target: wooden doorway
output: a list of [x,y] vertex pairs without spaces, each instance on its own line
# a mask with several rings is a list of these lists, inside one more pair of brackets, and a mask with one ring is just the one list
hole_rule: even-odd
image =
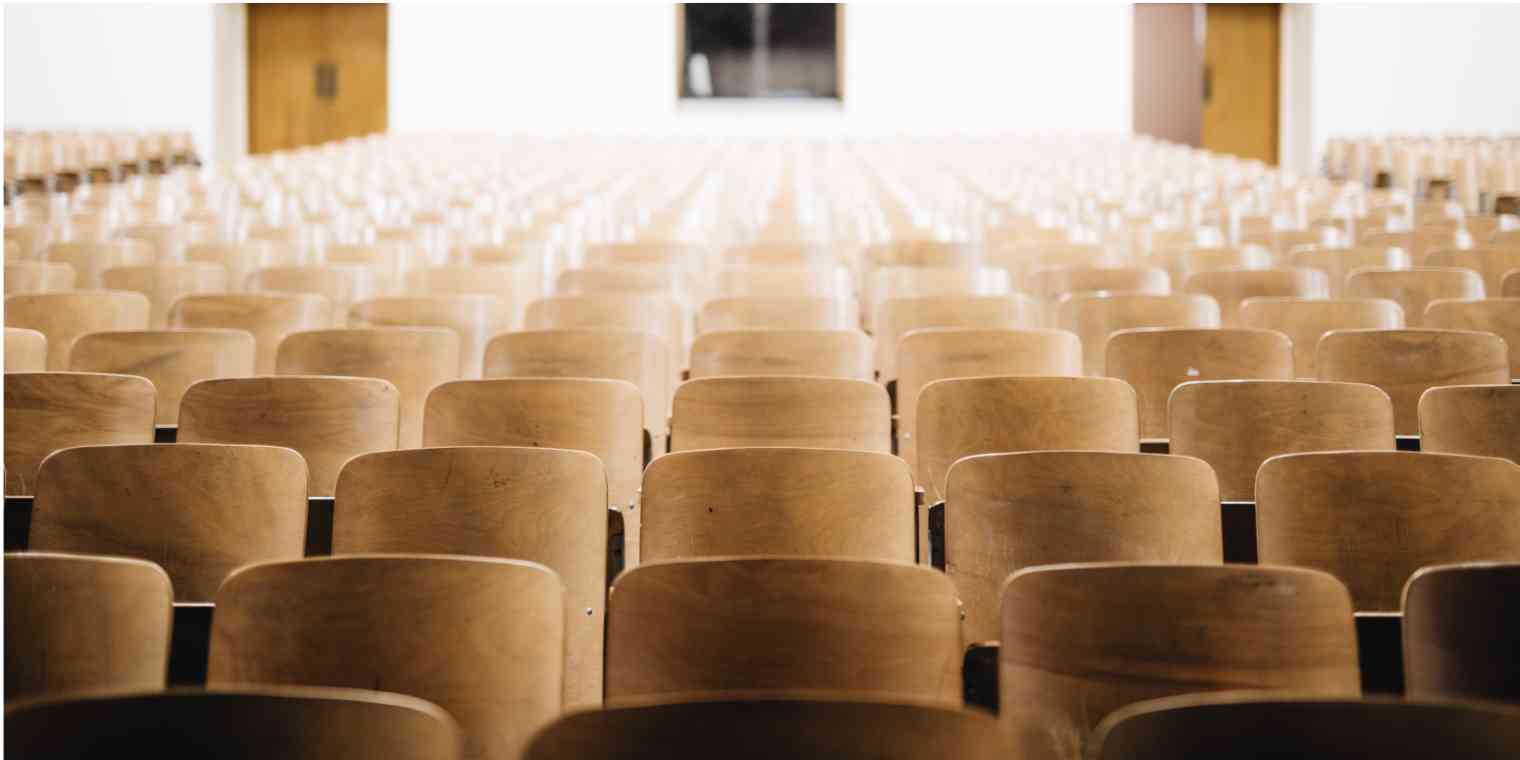
[[1280,6],[1276,4],[1208,4],[1206,11],[1204,58],[1205,89],[1202,122],[1202,148],[1262,161],[1271,165],[1278,164],[1280,49]]
[[285,150],[387,130],[388,91],[388,8],[382,4],[248,4],[248,80],[249,152],[256,153]]

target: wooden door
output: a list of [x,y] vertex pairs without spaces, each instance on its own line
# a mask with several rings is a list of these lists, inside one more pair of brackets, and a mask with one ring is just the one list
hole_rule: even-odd
[[1204,53],[1205,83],[1202,131],[1202,148],[1259,160],[1275,165],[1278,161],[1280,18],[1279,4],[1208,4],[1207,9]]
[[249,137],[251,154],[283,150],[384,131],[387,127],[387,6],[382,4],[248,4]]

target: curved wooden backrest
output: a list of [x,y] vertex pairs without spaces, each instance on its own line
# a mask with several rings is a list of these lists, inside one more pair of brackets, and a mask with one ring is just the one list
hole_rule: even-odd
[[674,270],[658,268],[654,269],[619,267],[615,268],[573,268],[562,271],[556,279],[555,294],[569,296],[592,296],[600,294],[645,294],[675,296],[681,292],[681,281]]
[[1404,310],[1406,325],[1413,328],[1425,326],[1425,308],[1430,302],[1442,299],[1481,299],[1485,296],[1482,278],[1475,271],[1455,268],[1420,267],[1411,269],[1395,270],[1368,268],[1355,271],[1348,275],[1346,281],[1347,296],[1388,298],[1399,303]]
[[[1099,267],[1065,266],[1033,271],[1022,280],[1022,291],[1045,302],[1048,307],[1053,307],[1062,296],[1070,294],[1101,292],[1117,292],[1154,295],[1168,295],[1171,291],[1171,281],[1165,269],[1154,267]],[[1048,308],[1050,315],[1054,317],[1054,308]]]
[[93,290],[58,293],[13,295],[6,297],[4,305],[6,326],[28,328],[40,332],[46,337],[48,349],[47,368],[51,370],[65,370],[69,368],[69,357],[76,339],[85,334],[104,331],[148,329],[150,307],[147,299],[139,293],[120,291]]
[[708,249],[704,246],[660,241],[656,242],[611,243],[592,244],[585,247],[585,260],[589,266],[606,267],[671,267],[699,263]]
[[1400,589],[1419,567],[1440,563],[1516,558],[1520,544],[1520,465],[1506,460],[1450,454],[1391,452],[1321,452],[1275,456],[1262,465],[1256,485],[1258,553],[1262,563],[1302,565],[1332,572],[1349,586],[1359,611],[1398,611]]
[[401,410],[399,442],[400,448],[415,448],[421,444],[424,406],[429,393],[437,386],[458,377],[459,334],[444,328],[391,328],[319,330],[292,333],[283,340],[277,354],[276,369],[279,374],[334,375],[382,378],[390,382],[399,390]]
[[259,374],[273,374],[276,370],[276,357],[280,343],[289,334],[300,331],[322,329],[331,324],[330,304],[320,295],[300,293],[248,293],[244,294],[218,294],[185,296],[176,301],[169,311],[168,323],[171,328],[217,328],[242,330],[253,335],[255,342],[254,373]]
[[171,306],[182,296],[225,292],[230,289],[226,267],[212,263],[173,263],[141,266],[112,267],[103,271],[101,277],[105,287],[116,290],[140,292],[150,300],[150,328],[161,329],[166,326]]
[[1000,663],[1001,717],[1022,757],[1080,758],[1092,731],[1105,714],[1135,702],[1186,693],[1245,689],[1288,690],[1354,697],[1360,693],[1357,643],[1350,596],[1335,576],[1307,569],[1236,565],[1202,566],[1115,563],[1034,567],[1016,572],[1003,587]]
[[4,462],[6,495],[30,495],[35,491],[37,468],[48,455],[60,449],[92,444],[149,444],[153,442],[156,394],[152,383],[143,377],[97,373],[39,372],[6,374],[4,385]]
[[1227,328],[1241,326],[1240,304],[1247,299],[1261,297],[1327,298],[1329,294],[1328,279],[1324,273],[1314,269],[1284,268],[1280,269],[1251,269],[1215,270],[1198,272],[1187,279],[1184,289],[1188,292],[1205,294],[1214,298],[1220,306],[1222,325]]
[[1153,250],[1148,263],[1165,267],[1173,283],[1179,285],[1186,283],[1193,274],[1212,271],[1240,269],[1255,270],[1269,269],[1273,264],[1271,251],[1257,244],[1238,247],[1191,247]]
[[704,303],[697,317],[697,331],[757,329],[814,330],[842,330],[855,329],[858,322],[858,315],[852,301],[830,297],[790,296],[745,296],[713,299]]
[[349,326],[357,328],[386,327],[439,327],[452,330],[460,337],[459,378],[480,378],[485,343],[496,334],[514,328],[514,309],[507,300],[495,296],[457,295],[412,297],[406,296],[381,297],[357,303],[350,308],[348,318]]
[[1504,339],[1509,350],[1511,378],[1520,378],[1520,298],[1496,298],[1474,300],[1446,299],[1432,301],[1425,307],[1425,326],[1434,329],[1451,329],[1493,333]]
[[1393,406],[1387,394],[1375,386],[1357,383],[1281,380],[1192,381],[1176,386],[1169,399],[1170,453],[1196,457],[1208,463],[1217,475],[1221,498],[1232,501],[1254,501],[1256,474],[1264,460],[1280,454],[1334,450],[1393,450],[1395,443]]
[[110,332],[97,332],[83,335],[76,341],[70,357],[71,371],[126,374],[144,377],[152,382],[157,392],[156,423],[170,425],[177,424],[181,399],[190,386],[202,380],[250,376],[254,371],[255,348],[253,336],[245,331],[211,328]]
[[339,472],[347,461],[362,453],[395,449],[398,443],[399,391],[389,382],[379,378],[320,376],[267,376],[203,381],[190,386],[181,401],[177,442],[255,444],[289,447],[301,454],[308,466],[308,493],[312,496],[332,496]]
[[1399,247],[1409,252],[1414,261],[1423,262],[1430,251],[1468,247],[1462,238],[1463,233],[1458,227],[1427,226],[1408,231],[1377,231],[1359,235],[1358,245],[1366,247]]
[[979,245],[926,240],[914,240],[879,244],[867,246],[862,252],[863,259],[874,267],[884,267],[964,269],[976,266],[984,253]]
[[738,690],[816,690],[841,691],[960,703],[962,644],[955,589],[943,572],[917,565],[841,559],[754,557],[714,558],[644,564],[619,576],[609,600],[606,678],[608,701]]
[[863,304],[868,331],[880,330],[880,311],[887,301],[899,299],[1005,297],[1011,293],[1010,275],[1005,269],[920,266],[894,266],[869,270],[866,277]]
[[1073,294],[1061,299],[1056,306],[1056,327],[1077,334],[1081,341],[1084,375],[1103,376],[1105,369],[1106,345],[1109,337],[1119,330],[1148,327],[1201,328],[1218,328],[1221,322],[1219,305],[1212,297],[1198,294],[1149,295],[1116,293],[1112,294]]
[[1406,693],[1412,697],[1456,697],[1520,703],[1520,663],[1513,655],[1520,643],[1520,562],[1443,565],[1420,569],[1413,575],[1403,590],[1403,656]]
[[724,263],[743,271],[791,270],[806,269],[816,271],[831,269],[837,265],[841,257],[840,247],[830,244],[786,241],[788,242],[762,242],[724,247],[718,258]]
[[690,354],[690,378],[697,379],[707,377],[781,375],[850,378],[869,381],[874,379],[871,339],[858,330],[785,330],[762,329],[713,331],[699,335],[693,342]]
[[523,304],[540,294],[542,273],[535,267],[520,265],[516,266],[500,265],[457,265],[415,269],[406,273],[403,288],[405,293],[413,295],[486,295],[504,298],[513,307],[512,322],[516,325]]
[[1111,335],[1107,345],[1106,370],[1108,376],[1129,382],[1137,395],[1140,420],[1140,435],[1145,438],[1168,438],[1167,402],[1173,389],[1184,382],[1200,380],[1249,379],[1274,379],[1289,380],[1293,378],[1292,343],[1286,335],[1270,330],[1244,329],[1163,329],[1146,328],[1120,331]]
[[936,296],[916,298],[893,298],[881,303],[877,315],[875,336],[876,365],[882,383],[897,379],[897,352],[899,339],[910,331],[924,328],[947,327],[1002,329],[1037,327],[1041,322],[1039,305],[1032,298],[1019,294],[997,296]]
[[541,563],[556,572],[566,588],[565,700],[568,705],[599,705],[602,697],[603,632],[606,594],[607,480],[601,461],[587,452],[558,449],[485,446],[462,446],[366,454],[352,459],[339,475],[333,529],[334,554],[419,552],[516,558]]
[[1395,432],[1400,435],[1419,434],[1417,409],[1419,397],[1429,388],[1444,385],[1503,384],[1511,381],[1507,346],[1502,339],[1492,334],[1466,331],[1424,329],[1401,330],[1335,330],[1322,337],[1316,352],[1316,367],[1320,379],[1369,383],[1382,388],[1392,400],[1395,416]]
[[210,644],[208,685],[275,684],[369,688],[380,687],[434,702],[459,722],[463,737],[462,759],[516,759],[531,735],[561,713],[565,604],[558,575],[539,564],[513,560],[433,555],[361,555],[258,564],[239,569],[218,590]]
[[1496,385],[1448,386],[1431,387],[1420,396],[1418,407],[1422,451],[1498,457],[1520,462],[1520,387],[1512,384]]
[[534,737],[523,760],[581,760],[587,758],[617,757],[626,760],[692,760],[721,757],[737,760],[771,760],[775,758],[836,758],[840,760],[913,760],[926,757],[948,757],[969,760],[991,760],[1006,756],[996,719],[977,712],[938,705],[872,701],[846,695],[801,695],[791,698],[741,694],[589,711],[564,716]]
[[725,298],[748,297],[808,297],[838,299],[847,298],[851,293],[844,269],[826,266],[818,269],[723,269],[716,274],[713,292],[715,296]]
[[1326,274],[1329,298],[1342,298],[1344,294],[1347,275],[1358,268],[1378,268],[1392,270],[1407,270],[1413,265],[1409,253],[1402,248],[1394,247],[1329,248],[1320,246],[1310,246],[1291,251],[1287,257],[1287,263],[1292,267],[1318,270]]
[[676,389],[671,424],[671,451],[755,446],[842,449],[885,452],[891,451],[891,420],[889,399],[883,386],[861,380],[822,377],[738,376],[690,380]]
[[251,240],[242,242],[193,243],[186,248],[185,257],[187,262],[218,264],[226,268],[229,290],[236,292],[244,290],[253,274],[261,269],[286,266],[297,266],[302,263],[303,250],[295,244],[266,241]]
[[1503,279],[1506,273],[1520,268],[1520,247],[1492,247],[1487,248],[1435,250],[1428,253],[1422,263],[1427,267],[1444,268],[1463,268],[1475,271],[1482,277],[1485,292],[1492,297],[1500,296],[1503,286]]
[[23,372],[40,372],[45,370],[47,357],[47,339],[42,333],[32,329],[6,327],[4,334],[4,373]]
[[[163,689],[168,668],[173,591],[167,574],[151,562],[115,557],[41,553],[5,554],[4,601],[5,701],[94,688]],[[16,751],[14,722],[6,712],[7,754]]]
[[1210,760],[1223,757],[1287,758],[1292,757],[1326,760],[1422,760],[1433,757],[1460,757],[1475,760],[1499,760],[1520,754],[1520,708],[1472,702],[1410,702],[1386,697],[1361,700],[1291,695],[1280,696],[1259,694],[1191,695],[1149,701],[1129,706],[1108,716],[1093,734],[1091,760],[1137,760],[1164,757],[1176,760]]
[[558,329],[511,332],[497,335],[486,345],[483,367],[484,377],[575,377],[623,380],[637,385],[644,402],[644,420],[662,446],[670,410],[670,346],[658,334],[646,331],[605,328],[590,329]]
[[187,239],[187,229],[176,223],[161,222],[145,218],[140,223],[122,228],[116,232],[118,238],[145,242],[153,248],[156,261],[163,263],[172,263],[181,260]]
[[1316,374],[1314,359],[1319,339],[1329,331],[1343,329],[1396,329],[1404,327],[1403,309],[1394,300],[1378,298],[1348,299],[1252,298],[1241,303],[1241,327],[1274,330],[1288,336],[1292,342],[1295,375],[1300,378],[1314,378]]
[[150,692],[83,694],[57,699],[33,701],[6,709],[7,749],[25,757],[64,757],[93,760],[125,756],[201,757],[209,754],[227,760],[256,760],[279,757],[288,760],[361,760],[379,756],[399,760],[457,760],[461,741],[456,722],[434,704],[403,695],[362,690],[266,686],[208,691],[189,688]]
[[55,243],[47,247],[46,261],[70,264],[76,272],[76,287],[83,289],[97,289],[103,287],[102,273],[111,267],[151,265],[157,260],[153,246],[139,240],[115,240],[102,242],[88,242],[84,241]]
[[323,263],[329,268],[336,266],[354,267],[370,272],[376,287],[375,295],[392,293],[399,288],[404,273],[422,263],[424,253],[414,240],[383,240],[370,244],[347,244],[327,246],[323,252]]
[[535,268],[541,263],[543,253],[539,246],[530,244],[514,245],[477,245],[471,244],[455,246],[450,252],[449,259],[459,265],[474,266],[495,266],[499,265],[520,266]]
[[62,262],[24,261],[4,264],[4,292],[6,296],[22,293],[60,292],[73,290],[76,282],[76,272],[71,264]]
[[952,465],[946,482],[945,529],[946,571],[961,595],[966,641],[996,640],[1000,635],[999,600],[1003,582],[1011,573],[1029,566],[1075,562],[1136,561],[1220,564],[1222,558],[1219,488],[1207,463],[1190,457],[1095,451],[1036,451],[970,456]]
[[[8,250],[14,248],[16,260],[27,260],[34,259],[43,252],[51,235],[48,225],[40,222],[34,223],[13,223],[7,222],[4,226],[4,237]],[[11,255],[7,255],[7,261],[12,260]]]
[[[650,331],[665,339],[672,351],[672,357],[684,356],[686,341],[685,319],[680,304],[667,296],[640,294],[602,294],[594,296],[559,296],[535,300],[527,306],[525,325],[526,329],[608,328]],[[676,361],[672,363],[672,373],[678,373],[684,362]]]
[[322,296],[328,302],[333,325],[340,327],[346,324],[348,309],[352,304],[378,295],[381,288],[374,272],[359,266],[307,266],[267,267],[254,272],[249,278],[248,291],[264,293],[307,294]]
[[1520,268],[1506,273],[1502,281],[1500,296],[1508,298],[1511,297],[1520,297]]

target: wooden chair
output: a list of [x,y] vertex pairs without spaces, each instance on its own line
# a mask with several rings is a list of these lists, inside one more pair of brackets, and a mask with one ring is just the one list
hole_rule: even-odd
[[63,242],[47,246],[46,261],[71,265],[76,273],[75,287],[82,289],[97,289],[105,287],[102,277],[105,270],[115,267],[152,265],[156,262],[154,248],[146,243],[134,240],[117,240],[105,242]]
[[1190,381],[1174,388],[1169,400],[1170,453],[1200,458],[1217,474],[1221,498],[1232,501],[1254,501],[1256,473],[1264,461],[1279,454],[1334,450],[1393,450],[1395,444],[1393,407],[1388,395],[1375,386],[1353,383],[1277,380]]
[[1165,267],[1172,283],[1185,284],[1196,273],[1226,270],[1263,270],[1272,268],[1273,262],[1271,251],[1261,246],[1250,245],[1241,247],[1188,247],[1153,251],[1147,265]]
[[859,330],[776,330],[762,329],[713,331],[699,335],[693,342],[690,354],[690,378],[697,379],[708,377],[780,375],[848,378],[870,381],[874,379],[871,340]]
[[178,421],[181,398],[192,384],[209,379],[247,377],[253,374],[255,347],[252,335],[239,330],[200,328],[199,329],[96,332],[79,337],[71,353],[70,370],[77,372],[113,373],[145,377],[153,383],[157,393],[156,424],[173,426]]
[[1283,297],[1321,299],[1329,297],[1328,277],[1315,269],[1286,269],[1230,270],[1216,270],[1200,272],[1188,278],[1185,287],[1187,292],[1204,294],[1214,298],[1220,307],[1222,327],[1229,328],[1241,326],[1240,307],[1246,299],[1262,297]]
[[1155,295],[1115,293],[1111,294],[1073,294],[1060,299],[1056,307],[1055,325],[1059,328],[1076,334],[1081,340],[1084,375],[1101,377],[1105,371],[1106,343],[1112,334],[1120,330],[1146,327],[1215,328],[1220,326],[1219,304],[1210,296],[1190,294]]
[[257,293],[304,294],[321,296],[328,302],[334,327],[342,327],[346,322],[349,308],[356,303],[377,296],[381,285],[372,271],[356,266],[294,266],[265,268],[257,271],[250,278],[248,290]]
[[454,331],[460,338],[459,377],[468,379],[481,377],[483,355],[486,344],[495,334],[513,329],[516,321],[512,305],[503,298],[478,295],[448,295],[417,297],[398,296],[378,298],[360,302],[351,307],[348,318],[349,326],[356,328],[387,327],[442,327]]
[[[34,260],[45,250],[51,234],[47,225],[43,223],[27,223],[13,224],[8,221],[4,226],[4,239],[18,251],[15,260]],[[11,219],[10,214],[6,214],[6,220]],[[13,260],[8,256],[7,261]]]
[[1501,297],[1509,298],[1512,297],[1520,297],[1520,268],[1506,273],[1503,279],[1500,294]]
[[511,557],[540,563],[555,571],[564,585],[567,610],[565,633],[565,700],[568,705],[597,706],[602,700],[603,633],[607,582],[607,479],[601,461],[587,452],[558,449],[487,446],[462,446],[364,454],[351,459],[338,478],[333,529],[333,553],[421,553]]
[[336,266],[357,268],[369,272],[376,290],[365,298],[395,293],[399,289],[406,272],[423,264],[424,254],[420,247],[408,242],[381,241],[371,244],[347,244],[327,246],[323,252],[323,263],[329,268]]
[[1520,462],[1520,386],[1505,384],[1501,385],[1460,385],[1432,387],[1421,394],[1417,408],[1420,426],[1422,451],[1498,457]]
[[606,328],[640,330],[651,332],[663,338],[672,351],[672,384],[678,381],[687,345],[685,317],[679,303],[669,297],[650,295],[605,294],[596,296],[560,296],[536,300],[527,306],[525,328],[531,330],[558,329],[602,329]]
[[[5,698],[8,704],[22,699],[89,689],[161,689],[165,685],[168,664],[173,593],[165,571],[150,562],[123,558],[35,552],[4,555]],[[13,717],[6,711],[7,753],[16,751]]]
[[979,245],[927,240],[912,240],[866,246],[862,253],[863,260],[872,268],[900,267],[905,268],[954,268],[963,269],[976,267],[985,254]]
[[166,327],[171,306],[184,296],[225,292],[229,290],[227,272],[220,264],[202,263],[177,263],[110,268],[101,273],[101,279],[106,287],[114,290],[139,292],[149,299],[150,307],[149,325],[151,329],[162,329]]
[[381,756],[398,760],[458,760],[460,740],[457,724],[436,705],[404,695],[360,690],[259,686],[208,691],[184,688],[166,691],[88,694],[32,702],[6,709],[8,747],[20,757],[64,757],[95,760],[124,756],[215,757],[230,760],[257,760],[276,757],[288,760],[359,760]]
[[6,327],[4,334],[4,373],[45,371],[47,356],[47,339],[42,333],[32,329]]
[[1362,269],[1349,274],[1346,281],[1346,293],[1352,297],[1386,298],[1398,302],[1404,311],[1406,325],[1411,328],[1427,326],[1424,319],[1427,304],[1440,299],[1480,299],[1484,297],[1483,281],[1476,272],[1466,269],[1422,267],[1404,270]]
[[1027,296],[1015,294],[1002,296],[959,296],[889,299],[881,304],[877,317],[875,339],[876,368],[883,383],[897,379],[897,356],[898,342],[908,331],[937,327],[1000,329],[1035,327],[1041,322],[1039,305]]
[[428,296],[463,295],[487,295],[505,299],[514,309],[512,321],[514,325],[519,321],[521,306],[541,294],[541,281],[542,273],[534,266],[474,265],[470,266],[446,266],[415,269],[406,273],[402,291],[409,295]]
[[1504,339],[1509,349],[1511,378],[1520,378],[1520,298],[1491,298],[1477,300],[1445,299],[1430,302],[1425,308],[1425,326],[1436,329],[1463,330],[1492,333]]
[[1333,330],[1350,329],[1395,329],[1404,327],[1403,309],[1395,301],[1381,298],[1347,299],[1251,298],[1241,304],[1241,327],[1271,330],[1286,334],[1292,342],[1295,374],[1298,378],[1313,379],[1316,375],[1314,359],[1320,337]]
[[1492,334],[1452,330],[1411,329],[1407,330],[1335,330],[1322,337],[1315,356],[1319,379],[1368,383],[1379,387],[1391,398],[1394,408],[1396,434],[1419,435],[1417,408],[1420,396],[1431,387],[1446,385],[1505,384],[1511,381],[1507,346],[1501,338]]
[[1462,239],[1460,228],[1428,226],[1408,231],[1376,231],[1359,235],[1358,245],[1364,247],[1399,247],[1408,252],[1414,261],[1423,261],[1431,251],[1455,248],[1469,247]]
[[1061,267],[1033,271],[1023,279],[1022,291],[1044,303],[1047,324],[1054,324],[1058,302],[1065,295],[1099,293],[1122,293],[1166,296],[1171,292],[1171,281],[1165,269],[1153,267]]
[[245,293],[184,296],[175,302],[168,314],[169,328],[217,328],[241,330],[253,335],[255,343],[254,373],[264,375],[276,373],[276,359],[280,343],[289,335],[297,331],[322,329],[331,324],[330,305],[324,297],[312,294]]
[[1292,345],[1288,337],[1275,331],[1247,329],[1147,329],[1122,330],[1110,336],[1107,347],[1106,370],[1109,376],[1128,382],[1138,397],[1140,436],[1144,438],[1168,438],[1167,402],[1174,388],[1185,382],[1199,380],[1270,379],[1289,380],[1293,378]]
[[1060,377],[980,377],[939,380],[923,386],[918,399],[916,481],[926,491],[925,502],[931,503],[944,499],[946,478],[952,465],[966,456],[989,453],[1065,449],[1138,452],[1139,440],[1135,391],[1122,382],[1106,378]]
[[297,452],[279,447],[205,444],[147,445],[82,446],[63,450],[45,459],[39,469],[29,542],[34,550],[123,555],[149,560],[163,567],[173,583],[176,601],[201,602],[210,600],[218,585],[235,568],[253,561],[300,557],[304,549],[307,508],[305,463]]
[[144,242],[151,247],[154,253],[154,261],[161,263],[174,263],[183,260],[183,252],[187,242],[186,229],[175,223],[161,223],[155,220],[145,219],[138,223],[122,228],[117,233],[118,239]]
[[756,692],[819,690],[960,705],[962,642],[955,590],[947,576],[930,568],[908,564],[840,559],[752,557],[699,559],[645,564],[620,576],[610,596],[607,633],[606,694],[610,704],[637,698],[663,698],[740,690]]
[[434,702],[459,722],[463,738],[461,758],[487,760],[517,758],[533,733],[557,717],[562,708],[565,602],[558,575],[539,564],[512,560],[438,555],[361,555],[257,564],[237,570],[216,593],[207,685],[216,689],[254,683],[365,688],[380,686]]
[[531,268],[537,268],[542,260],[542,251],[535,245],[483,245],[472,244],[456,246],[450,251],[449,260],[458,265],[469,266],[507,266]]
[[835,245],[800,242],[760,242],[744,245],[728,246],[721,252],[720,260],[734,267],[737,271],[798,270],[822,271],[834,269],[840,262],[841,252]]
[[720,298],[757,297],[765,298],[778,297],[798,297],[844,299],[851,295],[851,289],[844,269],[826,267],[818,269],[725,269],[718,272],[715,278],[713,294]]
[[529,745],[523,760],[570,760],[617,757],[626,760],[693,760],[718,756],[735,760],[769,760],[775,758],[836,758],[840,760],[908,760],[935,756],[985,760],[1003,757],[1002,740],[995,719],[977,712],[942,706],[800,694],[794,698],[735,695],[578,712],[563,717],[540,732]]
[[242,242],[199,243],[187,246],[185,256],[187,262],[213,264],[223,266],[227,272],[228,290],[234,292],[244,291],[255,273],[266,268],[295,267],[303,265],[304,251],[295,245],[253,240]]
[[91,290],[63,293],[29,294],[6,297],[4,307],[6,326],[32,329],[45,335],[48,350],[46,367],[50,370],[67,370],[70,365],[70,354],[77,338],[86,334],[103,331],[146,330],[149,322],[149,301],[139,293],[116,291]]
[[392,383],[400,393],[399,445],[402,449],[421,446],[424,406],[429,393],[438,385],[458,378],[459,337],[453,331],[441,328],[392,328],[301,331],[291,334],[283,340],[277,353],[276,370],[278,374],[332,375],[381,378]]
[[868,272],[865,285],[863,308],[868,331],[873,332],[881,328],[881,311],[888,301],[902,299],[972,299],[980,297],[996,297],[1007,298],[1011,293],[1010,279],[1007,270],[983,268],[952,268],[917,266],[888,266]]
[[1318,246],[1312,246],[1293,250],[1286,258],[1291,267],[1318,270],[1327,275],[1328,297],[1333,299],[1344,297],[1346,278],[1353,271],[1360,268],[1376,268],[1392,270],[1407,270],[1413,265],[1408,252],[1396,247],[1329,248]]
[[859,320],[853,302],[829,297],[785,296],[745,296],[708,300],[702,307],[697,317],[697,332],[749,329],[816,330],[839,330],[856,329]]
[[35,486],[37,469],[44,459],[55,451],[76,446],[106,444],[152,443],[154,439],[155,390],[151,382],[142,377],[93,373],[37,372],[6,374],[4,386],[4,461],[6,495],[31,495]]
[[891,452],[890,404],[884,387],[862,380],[818,377],[745,377],[704,378],[683,383],[675,392],[671,425],[671,452],[736,447],[794,447]]
[[965,638],[972,643],[1000,637],[999,598],[1003,582],[1011,572],[1035,565],[1101,561],[1137,561],[1218,564],[1222,559],[1219,487],[1207,463],[1190,457],[1095,451],[1036,451],[1019,453],[975,455],[960,460],[951,467],[946,481],[945,518],[945,569],[961,596]]
[[1348,585],[1359,611],[1398,611],[1400,590],[1417,569],[1431,564],[1513,558],[1520,543],[1520,464],[1501,459],[1450,454],[1394,452],[1319,452],[1275,456],[1262,465],[1256,484],[1258,553],[1261,562],[1315,567],[1334,574]]
[[1163,757],[1179,760],[1204,760],[1223,757],[1252,758],[1316,758],[1320,760],[1356,760],[1375,757],[1384,760],[1421,760],[1432,757],[1460,757],[1475,760],[1500,760],[1520,753],[1520,708],[1472,702],[1415,702],[1390,698],[1342,699],[1316,695],[1239,694],[1187,695],[1138,703],[1111,713],[1093,733],[1091,760],[1134,760]]
[[1198,692],[1240,690],[1284,690],[1350,697],[1360,695],[1357,643],[1350,598],[1345,587],[1332,575],[1302,568],[1241,566],[1156,565],[1118,563],[1033,567],[1016,572],[1003,587],[1000,686],[1001,717],[1016,750],[1022,757],[1080,758],[1101,716],[1141,700]]
[[562,271],[555,282],[555,294],[563,296],[594,296],[602,294],[644,294],[677,297],[683,293],[680,278],[672,270],[633,268],[573,268]]
[[1493,247],[1487,248],[1438,250],[1429,252],[1423,262],[1424,266],[1436,268],[1464,268],[1477,272],[1482,277],[1485,293],[1496,298],[1503,290],[1503,279],[1506,273],[1520,268],[1520,247]]
[[1412,576],[1403,591],[1403,653],[1406,693],[1412,698],[1463,698],[1520,703],[1520,664],[1513,655],[1520,646],[1520,562],[1443,565],[1423,568]]
[[60,262],[36,261],[23,261],[4,264],[4,292],[6,296],[23,293],[64,292],[74,290],[77,274],[71,264]]

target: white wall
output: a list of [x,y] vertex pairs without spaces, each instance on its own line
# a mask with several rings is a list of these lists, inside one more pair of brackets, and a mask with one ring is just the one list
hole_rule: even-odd
[[4,9],[4,108],[6,128],[190,129],[199,152],[205,156],[213,144],[212,87],[212,6],[206,5],[6,5]]

